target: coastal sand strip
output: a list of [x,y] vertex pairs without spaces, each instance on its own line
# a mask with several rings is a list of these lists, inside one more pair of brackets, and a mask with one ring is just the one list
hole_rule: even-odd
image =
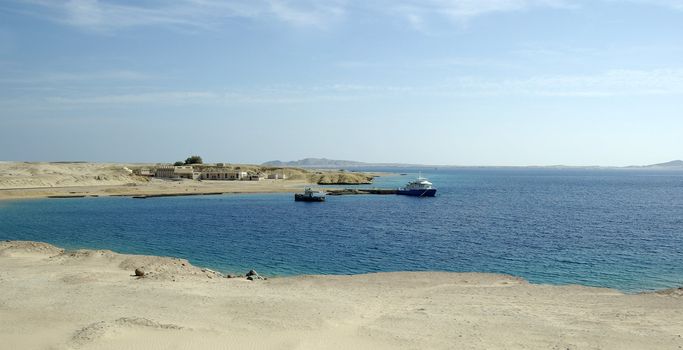
[[[226,278],[217,272],[196,267],[181,259],[116,254],[110,251],[64,251],[43,242],[0,242],[0,339],[5,349],[403,349],[683,349],[683,298],[676,292],[627,295],[614,290],[576,286],[533,285],[519,278],[497,274],[400,272],[347,276],[303,276],[252,281],[241,278]],[[135,267],[143,267],[147,274],[143,277],[134,276]]]

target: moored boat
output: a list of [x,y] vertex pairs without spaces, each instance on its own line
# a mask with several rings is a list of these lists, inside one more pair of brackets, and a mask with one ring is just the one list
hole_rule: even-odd
[[312,202],[321,202],[325,201],[325,195],[323,192],[319,191],[314,191],[310,188],[306,188],[304,192],[305,193],[299,193],[295,194],[295,201]]
[[437,189],[433,187],[433,184],[420,175],[417,179],[410,182],[404,187],[397,190],[397,195],[404,195],[422,197],[434,197],[436,193]]

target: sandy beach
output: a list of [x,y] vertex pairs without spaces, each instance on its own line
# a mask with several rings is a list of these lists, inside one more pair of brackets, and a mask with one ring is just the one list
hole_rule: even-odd
[[301,192],[305,186],[315,185],[303,180],[288,180],[284,181],[272,180],[262,180],[257,182],[237,181],[195,181],[191,180],[173,181],[153,179],[148,182],[140,183],[129,183],[117,185],[80,185],[74,186],[52,187],[6,188],[0,188],[0,200],[14,199],[43,198],[51,196],[95,196],[99,197],[112,196],[136,196],[170,194],[200,194],[205,193],[209,194],[220,193],[267,193],[290,192]]
[[[683,298],[680,290],[630,295],[615,290],[575,286],[534,285],[512,276],[471,273],[406,272],[343,276],[304,276],[248,281],[244,277],[228,278],[219,273],[193,266],[183,259],[118,254],[110,251],[66,251],[45,243],[0,241],[0,336],[5,349],[394,349],[683,349]],[[135,268],[144,268],[145,276],[135,277]]]
[[[129,169],[143,166],[141,165],[106,163],[46,163],[0,162],[0,200],[11,199],[40,198],[55,196],[139,196],[169,194],[176,194],[259,193],[300,192],[306,186],[315,186],[317,180],[332,181],[354,179],[363,175],[330,171],[324,173],[294,168],[285,169],[291,176],[285,180],[263,179],[259,181],[215,181],[207,180],[201,181],[185,179],[178,181],[142,177],[133,175]],[[242,168],[257,169],[258,166],[242,165]]]

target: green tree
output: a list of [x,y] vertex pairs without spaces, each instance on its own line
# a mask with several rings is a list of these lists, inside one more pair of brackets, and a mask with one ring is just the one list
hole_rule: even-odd
[[197,155],[194,155],[189,157],[185,160],[185,164],[187,165],[198,164],[203,164],[203,161],[201,157]]
[[173,164],[175,166],[181,166],[185,164],[185,163],[181,161],[178,161]]

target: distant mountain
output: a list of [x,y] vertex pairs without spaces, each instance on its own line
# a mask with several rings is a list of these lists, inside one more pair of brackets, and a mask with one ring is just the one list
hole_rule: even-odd
[[279,167],[309,167],[332,168],[357,167],[370,165],[366,163],[361,162],[344,160],[335,160],[324,158],[306,158],[301,160],[293,161],[287,161],[285,162],[277,160],[263,163],[262,166]]
[[[330,168],[339,169],[359,167],[392,167],[415,168],[431,167],[450,168],[501,168],[499,166],[472,166],[440,165],[409,164],[397,163],[372,163],[344,160],[336,160],[324,158],[304,158],[304,159],[293,161],[282,161],[276,160],[263,163],[262,166],[275,167],[289,167],[312,168]],[[587,168],[585,169],[612,168],[637,169],[652,168],[683,169],[683,160],[676,160],[668,162],[641,166],[634,165],[625,167],[603,166],[566,166],[562,165],[546,166],[507,166],[502,168],[551,168],[559,169],[568,168]]]
[[672,167],[679,168],[683,168],[683,160],[675,160],[670,162],[655,164],[646,166],[646,167],[651,168],[674,168]]
[[395,163],[372,163],[344,160],[336,160],[324,158],[305,158],[297,161],[280,161],[278,160],[266,162],[261,164],[262,166],[277,167],[289,167],[312,168],[330,168],[339,169],[359,167],[425,167],[426,165]]

